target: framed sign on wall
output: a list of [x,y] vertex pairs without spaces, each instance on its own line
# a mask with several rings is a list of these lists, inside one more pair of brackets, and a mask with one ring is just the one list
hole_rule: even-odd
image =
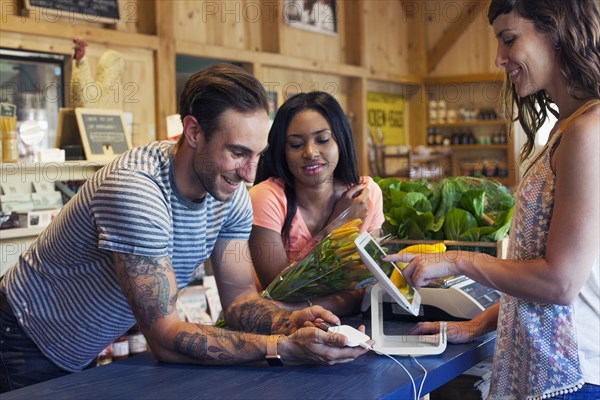
[[[373,130],[379,130],[383,135],[381,144],[388,146],[407,145],[408,143],[405,130],[404,115],[406,100],[400,95],[376,92],[367,92],[367,106],[369,127]],[[378,143],[375,137],[373,142]]]
[[336,0],[285,0],[283,12],[285,23],[290,26],[319,33],[334,35],[337,33]]
[[117,155],[125,152],[131,148],[131,145],[124,118],[123,110],[99,109],[75,108],[75,114],[84,152],[87,160],[91,161],[104,162],[110,161]]
[[119,5],[118,0],[80,0],[76,1],[70,0],[24,0],[25,9],[28,13],[39,12],[58,17],[69,18],[76,18],[90,22],[94,22],[114,24],[120,20]]

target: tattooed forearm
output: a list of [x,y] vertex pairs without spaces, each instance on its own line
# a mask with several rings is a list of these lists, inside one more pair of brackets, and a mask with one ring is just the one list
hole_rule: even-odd
[[230,322],[237,329],[245,330],[262,334],[281,333],[286,333],[290,330],[289,313],[285,310],[283,310],[274,303],[270,301],[262,299],[257,299],[231,306],[228,312]]
[[[192,333],[188,332],[179,332],[176,336],[173,344],[174,350],[181,354],[199,361],[203,363],[210,363],[217,360],[220,365],[225,361],[233,361],[239,359],[239,355],[245,353],[241,350],[246,346],[247,342],[244,333],[230,331],[219,329],[212,329],[208,327],[201,327],[199,332]],[[209,346],[209,340],[214,343]]]
[[157,258],[118,253],[117,259],[119,278],[124,289],[124,293],[132,306],[134,313],[139,316],[140,324],[147,329],[160,317],[174,312],[177,299],[176,289],[172,296],[168,275],[173,273],[168,258]]

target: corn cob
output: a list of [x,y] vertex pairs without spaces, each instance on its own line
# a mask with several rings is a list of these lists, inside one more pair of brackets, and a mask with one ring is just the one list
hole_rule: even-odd
[[433,244],[416,244],[405,248],[398,252],[398,254],[410,253],[417,254],[427,254],[445,252],[446,248],[445,244],[441,242]]
[[[444,252],[446,251],[446,247],[444,243],[441,242],[433,244],[416,244],[405,248],[398,252],[398,254],[412,253],[415,254],[428,254]],[[399,288],[403,288],[406,286],[406,282],[404,278],[397,269],[393,269],[390,279],[395,286]],[[406,267],[408,263],[400,262],[396,262],[397,266],[402,270]]]

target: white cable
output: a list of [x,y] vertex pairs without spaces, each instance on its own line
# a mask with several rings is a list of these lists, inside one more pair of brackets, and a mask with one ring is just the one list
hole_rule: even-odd
[[415,357],[411,355],[411,357],[420,367],[424,372],[424,376],[420,385],[417,397],[419,399],[421,398],[421,394],[424,383],[427,377],[427,371],[423,366],[423,365],[419,363],[419,362]]
[[[421,383],[421,387],[419,390],[419,396],[417,396],[417,392],[415,382],[412,376],[402,363],[401,363],[395,358],[393,356],[376,350],[371,346],[365,343],[361,343],[360,346],[368,350],[375,352],[376,354],[386,356],[392,360],[401,367],[405,371],[409,378],[411,382],[413,391],[413,399],[418,400],[420,397],[420,391],[426,376],[423,378],[423,382]],[[425,370],[425,374],[427,373]]]

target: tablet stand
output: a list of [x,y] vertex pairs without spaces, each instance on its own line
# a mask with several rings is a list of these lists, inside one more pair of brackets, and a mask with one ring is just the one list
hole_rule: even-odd
[[375,284],[372,288],[371,295],[371,337],[375,342],[374,349],[380,352],[393,355],[433,355],[442,353],[446,348],[447,343],[446,338],[446,325],[442,323],[442,328],[439,334],[427,335],[386,335],[384,332],[384,326],[382,301],[385,290],[379,284]]

